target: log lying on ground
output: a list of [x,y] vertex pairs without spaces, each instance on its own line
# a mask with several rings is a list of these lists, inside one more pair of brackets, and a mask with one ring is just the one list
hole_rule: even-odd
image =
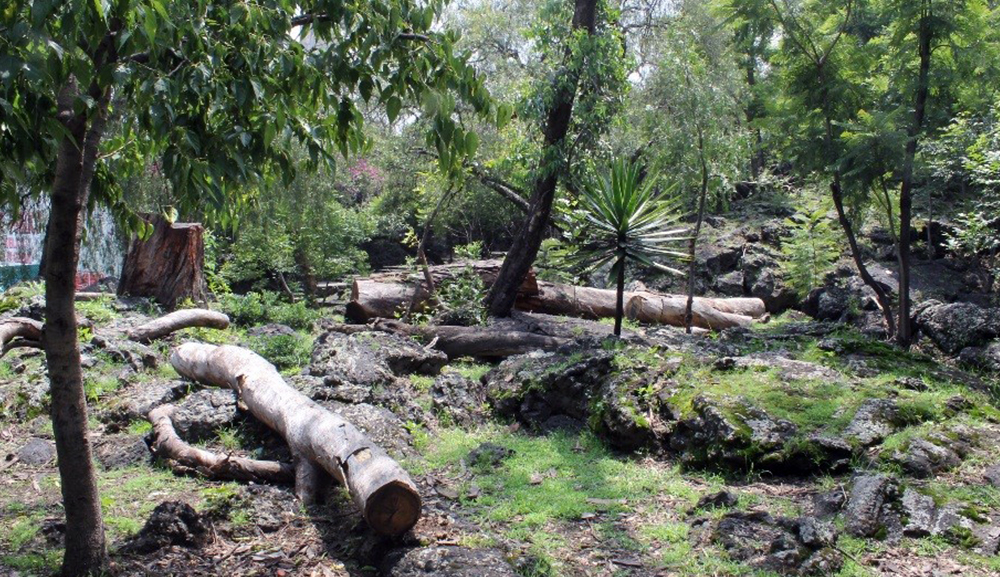
[[226,329],[229,325],[230,321],[228,316],[220,312],[203,309],[184,309],[170,313],[159,318],[129,330],[127,334],[130,340],[146,343],[163,337],[181,329],[193,327],[203,327],[219,329]]
[[107,299],[113,299],[117,296],[113,293],[103,292],[82,291],[75,293],[74,300],[78,302],[84,302]]
[[523,331],[507,330],[487,327],[433,326],[416,326],[389,319],[378,319],[367,325],[355,325],[335,324],[325,325],[329,330],[348,334],[375,330],[419,338],[432,347],[443,352],[451,359],[465,357],[496,359],[527,353],[538,350],[551,351],[571,342],[570,339]]
[[[596,319],[615,316],[616,291],[537,281],[533,281],[534,290],[521,292],[515,304],[516,309],[524,311]],[[364,278],[355,280],[352,289],[352,297],[347,309],[347,318],[352,321],[364,323],[376,318],[392,318],[401,306],[407,306],[415,290],[424,292],[422,286]],[[693,326],[714,330],[748,325],[766,313],[763,301],[755,298],[736,298],[726,299],[695,297],[693,309]],[[686,297],[642,292],[625,292],[626,317],[642,322],[683,326]],[[418,300],[426,300],[426,295],[418,294]]]
[[[538,295],[519,297],[515,306],[520,310],[594,319],[613,317],[615,313],[616,294],[614,290],[599,289],[539,281],[539,291]],[[640,322],[684,326],[687,297],[663,295],[643,291],[635,292],[627,291],[624,295],[625,317]],[[711,303],[729,299],[705,299],[697,296],[694,300],[692,311],[694,326],[711,330],[750,325],[754,321],[751,316],[726,312],[714,307]],[[731,311],[743,306],[743,301],[755,301],[760,299],[738,299],[738,303],[732,306]]]
[[307,502],[315,489],[311,485],[326,472],[345,485],[370,526],[377,532],[388,535],[401,535],[416,523],[421,511],[421,498],[408,474],[378,446],[343,418],[325,409],[285,383],[273,365],[251,351],[237,347],[188,343],[173,349],[170,363],[179,374],[189,379],[234,389],[251,414],[284,437],[296,459],[296,492]]
[[295,471],[292,464],[219,455],[187,444],[176,433],[171,418],[175,409],[174,405],[164,405],[151,410],[148,417],[153,427],[153,441],[150,447],[154,455],[165,460],[174,472],[185,473],[198,473],[212,480],[252,482],[289,483],[295,479]]
[[19,317],[11,317],[0,322],[0,344],[2,348],[0,352],[0,357],[5,356],[11,349],[22,347],[41,348],[42,331],[43,327],[42,323],[29,318]]

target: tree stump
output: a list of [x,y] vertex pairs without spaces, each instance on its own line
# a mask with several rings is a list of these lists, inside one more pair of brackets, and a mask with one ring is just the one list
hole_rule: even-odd
[[118,291],[119,296],[140,296],[153,298],[168,309],[173,309],[179,303],[188,298],[198,302],[206,299],[206,287],[203,273],[204,263],[204,227],[199,223],[170,223],[161,216],[146,215],[145,220],[153,226],[153,231],[148,239],[142,240],[136,237],[132,240],[124,261]]

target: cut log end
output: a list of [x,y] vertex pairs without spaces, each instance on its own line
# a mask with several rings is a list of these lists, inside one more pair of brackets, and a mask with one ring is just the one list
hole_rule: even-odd
[[380,533],[390,536],[399,536],[410,530],[418,521],[421,510],[421,499],[418,493],[409,485],[399,482],[392,482],[381,487],[369,496],[367,505],[365,509],[367,523]]

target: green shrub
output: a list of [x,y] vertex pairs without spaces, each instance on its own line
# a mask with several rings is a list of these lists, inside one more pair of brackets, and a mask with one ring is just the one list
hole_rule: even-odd
[[296,334],[294,335],[282,335],[251,337],[247,344],[249,348],[273,364],[280,370],[286,370],[301,367],[309,362],[311,353],[311,339]]
[[225,294],[218,296],[218,302],[222,311],[229,315],[232,321],[238,325],[251,326],[272,323],[280,323],[299,330],[311,330],[313,323],[319,318],[320,313],[309,308],[305,302],[288,303],[281,300],[280,294],[269,291],[251,292],[244,295]]
[[822,284],[823,278],[833,267],[840,254],[838,234],[831,225],[824,207],[810,213],[800,213],[785,221],[791,231],[791,236],[783,240],[781,250],[783,258],[779,264],[789,284],[799,296],[805,296],[814,288]]

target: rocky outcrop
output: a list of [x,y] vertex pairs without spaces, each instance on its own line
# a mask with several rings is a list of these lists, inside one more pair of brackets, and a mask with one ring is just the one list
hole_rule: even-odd
[[500,552],[494,549],[479,549],[457,546],[432,546],[428,547],[406,549],[394,551],[387,555],[380,567],[380,574],[389,577],[514,577],[518,575]]
[[898,486],[894,479],[885,475],[863,475],[855,478],[845,509],[845,527],[850,534],[859,537],[873,537],[886,525],[887,518],[891,513],[887,506],[898,494]]
[[204,544],[210,534],[208,522],[187,503],[171,501],[158,504],[144,526],[136,535],[122,546],[120,552],[134,554],[146,554],[170,546],[196,547]]
[[898,407],[894,401],[887,399],[870,399],[863,402],[844,432],[844,437],[854,441],[863,446],[869,446],[882,440],[896,430],[899,419]]
[[481,383],[464,377],[458,373],[448,372],[438,376],[431,387],[430,391],[432,410],[440,421],[470,427],[482,421],[485,415],[483,410],[486,399],[485,385]]
[[237,415],[236,392],[226,389],[205,389],[192,394],[179,403],[171,418],[175,429],[181,438],[190,442],[212,438],[218,430],[235,422]]
[[956,354],[968,347],[982,346],[992,339],[1000,336],[1000,312],[996,309],[989,309],[965,302],[946,304],[932,300],[920,304],[914,312],[917,328],[931,339],[940,349],[949,354]]
[[696,532],[704,532],[707,526],[710,541],[722,547],[732,559],[758,570],[774,572],[783,575],[830,575],[835,573],[843,566],[843,556],[835,548],[838,537],[836,529],[830,524],[812,517],[791,518],[775,517],[763,511],[739,512],[727,513],[716,522],[700,519],[694,522],[693,527]]

